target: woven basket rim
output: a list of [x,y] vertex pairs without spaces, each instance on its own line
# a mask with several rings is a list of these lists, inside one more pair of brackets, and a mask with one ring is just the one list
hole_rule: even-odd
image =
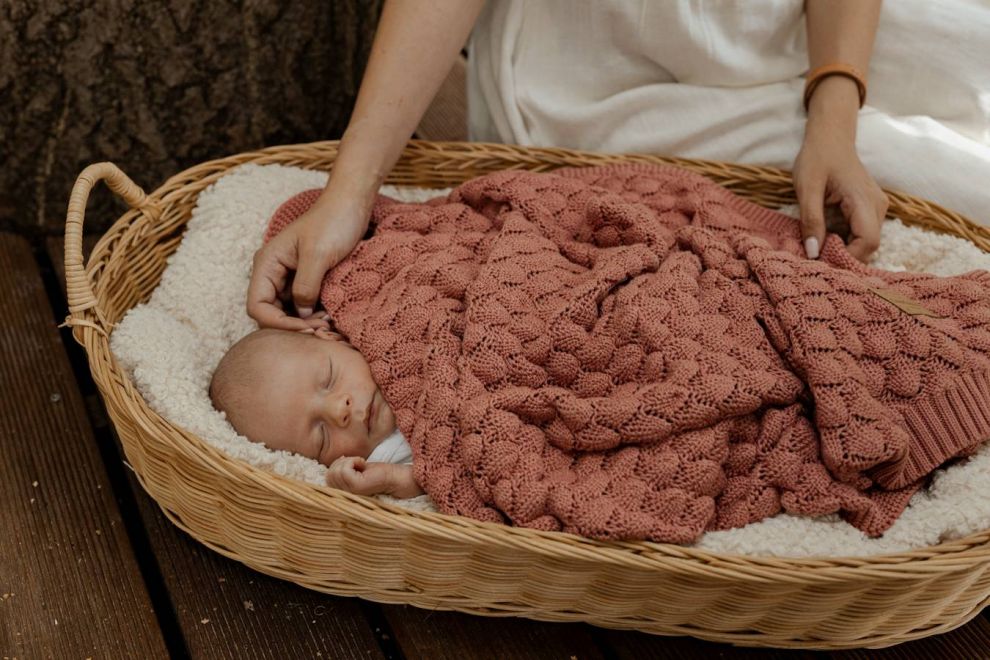
[[[453,527],[463,534],[505,546],[525,545],[528,550],[548,556],[582,556],[597,562],[662,565],[664,569],[696,574],[701,568],[715,575],[728,570],[735,582],[741,575],[754,582],[793,580],[805,583],[846,579],[851,575],[898,574],[908,577],[930,576],[939,569],[958,570],[961,561],[972,556],[990,556],[990,528],[931,546],[893,553],[859,556],[784,557],[717,552],[674,544],[643,541],[613,542],[596,540],[564,532],[552,532],[479,521],[467,517],[412,510],[373,498],[355,495],[270,472],[230,456],[192,432],[169,421],[149,406],[109,348],[109,338],[84,325],[73,330],[82,336],[88,359],[108,359],[132,403],[147,417],[143,420],[154,442],[162,442],[153,430],[156,424],[164,425],[188,441],[182,449],[193,453],[198,460],[219,468],[228,466],[298,502],[338,508],[351,516],[360,517],[383,511],[393,514],[395,524],[417,529],[439,525],[448,531]],[[498,143],[434,142],[412,140],[407,148],[411,158],[440,151],[483,148],[497,156],[505,153],[555,168],[570,165],[569,160],[599,157],[635,162],[666,163],[696,170],[711,167],[746,173],[761,177],[791,181],[788,170],[707,160],[666,157],[649,154],[606,154],[561,148],[523,147]],[[277,145],[207,161],[171,176],[147,196],[148,207],[166,208],[181,186],[192,181],[216,180],[229,173],[234,166],[264,160],[264,165],[277,162],[266,157],[281,156],[295,148],[336,150],[337,140]],[[137,208],[122,214],[98,241],[84,267],[95,289],[99,291],[102,253],[110,253],[133,228],[133,220],[143,212]],[[886,190],[893,200],[911,200],[962,218],[934,203],[899,192]],[[989,230],[963,218],[978,235],[990,236]],[[188,178],[191,170],[215,170],[205,177]],[[288,161],[279,163],[319,171],[326,170]],[[386,180],[386,184],[407,185]]]

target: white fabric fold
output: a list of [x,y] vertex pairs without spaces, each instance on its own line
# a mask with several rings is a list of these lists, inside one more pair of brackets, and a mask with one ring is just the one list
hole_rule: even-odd
[[401,464],[412,464],[412,451],[410,446],[401,432],[397,429],[378,444],[367,458],[367,462],[379,462]]
[[[641,152],[791,168],[802,143],[806,116],[802,106],[803,74],[809,69],[803,0],[662,0],[489,0],[471,34],[467,71],[469,136],[471,140],[611,152]],[[858,126],[857,149],[863,164],[881,186],[933,200],[982,224],[990,224],[986,183],[990,178],[990,40],[990,4],[984,0],[899,0],[883,4],[868,76],[869,92]]]

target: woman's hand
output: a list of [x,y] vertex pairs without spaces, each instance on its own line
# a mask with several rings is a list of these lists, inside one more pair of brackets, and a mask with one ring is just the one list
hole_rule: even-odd
[[817,258],[826,233],[824,204],[838,204],[850,227],[849,252],[864,263],[879,246],[881,225],[888,208],[887,196],[866,170],[859,159],[852,141],[809,126],[804,142],[793,167],[793,180],[800,207],[801,222],[806,251],[811,258]]
[[[255,254],[246,310],[261,326],[303,331],[320,326],[322,319],[311,316],[325,272],[345,258],[364,235],[378,188],[388,175],[465,43],[485,0],[434,0],[427,3],[387,1],[384,5],[351,118],[341,140],[327,187],[313,208],[279,233]],[[301,318],[290,316],[284,307],[290,300]],[[291,271],[295,271],[294,281],[289,282]]]
[[[262,326],[291,330],[306,330],[329,326],[322,314],[313,314],[323,279],[327,271],[346,257],[360,240],[366,230],[369,213],[361,206],[343,206],[330,201],[327,195],[323,195],[311,208],[270,240],[255,253],[247,298],[247,313]],[[292,302],[299,318],[289,315],[285,307]]]
[[[886,196],[861,163],[855,148],[856,129],[861,101],[857,83],[845,76],[831,75],[820,79],[808,103],[804,141],[793,167],[793,180],[800,207],[802,231],[808,256],[817,259],[826,234],[824,204],[838,204],[850,227],[849,252],[864,263],[879,245],[881,227],[888,205]],[[806,0],[809,69],[816,69],[827,64],[844,63],[867,73],[881,8],[881,0]]]

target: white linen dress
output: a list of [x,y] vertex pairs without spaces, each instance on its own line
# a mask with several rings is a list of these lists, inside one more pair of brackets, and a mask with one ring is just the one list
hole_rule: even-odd
[[[617,152],[645,152],[791,168],[802,141],[806,116],[802,106],[803,76],[809,70],[803,0],[488,0],[470,37],[467,75],[469,135],[472,140]],[[884,2],[868,75],[868,96],[858,121],[857,150],[865,166],[880,185],[930,199],[990,226],[990,0],[889,0]]]

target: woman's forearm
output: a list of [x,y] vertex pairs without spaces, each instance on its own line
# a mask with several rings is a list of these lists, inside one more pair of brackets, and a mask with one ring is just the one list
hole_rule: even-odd
[[452,66],[480,12],[484,0],[388,0],[383,8],[370,56],[351,118],[341,141],[340,150],[323,198],[346,197],[369,208],[379,187],[396,161]]
[[[881,0],[806,0],[809,65],[811,69],[831,63],[848,63],[866,74],[868,68],[880,14]],[[847,77],[832,75],[821,81],[809,102],[807,132],[825,128],[833,136],[855,141],[856,123],[859,106],[859,97],[856,83]]]

